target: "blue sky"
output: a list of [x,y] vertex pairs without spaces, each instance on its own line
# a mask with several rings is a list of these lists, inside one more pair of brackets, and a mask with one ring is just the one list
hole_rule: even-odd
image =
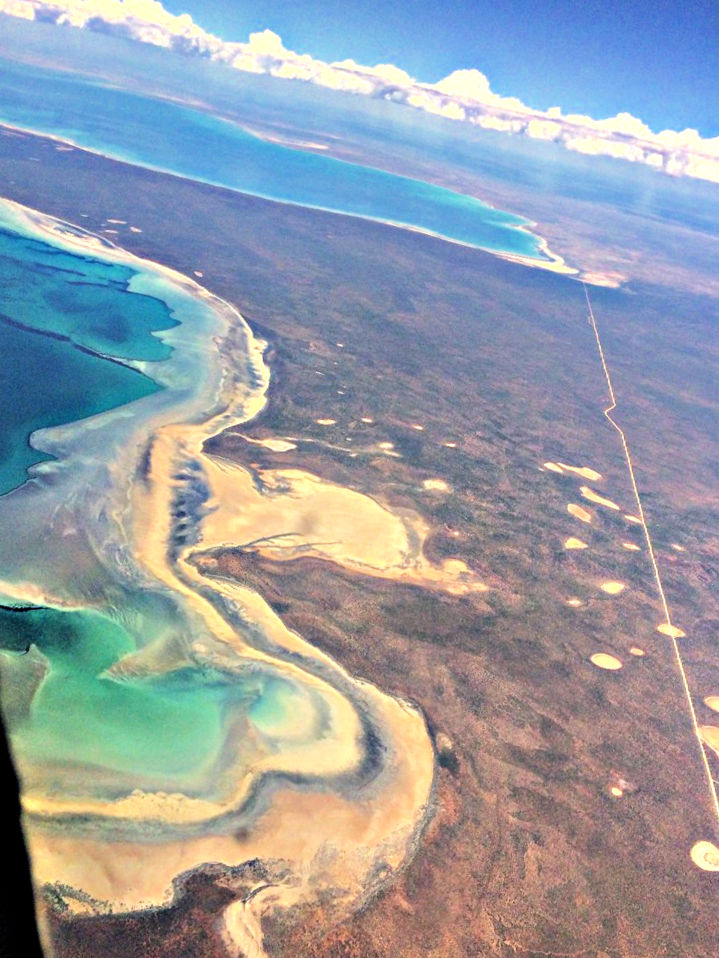
[[174,13],[189,12],[198,24],[227,40],[245,40],[251,31],[268,27],[279,33],[288,47],[329,61],[349,57],[363,63],[392,62],[423,81],[434,82],[458,67],[476,67],[486,73],[496,93],[517,96],[533,107],[561,106],[563,110],[587,113],[598,118],[627,109],[656,129],[695,126],[704,135],[719,135],[719,0],[492,0],[454,0],[445,8],[435,0],[264,0],[260,4],[246,0],[165,0],[164,5]]

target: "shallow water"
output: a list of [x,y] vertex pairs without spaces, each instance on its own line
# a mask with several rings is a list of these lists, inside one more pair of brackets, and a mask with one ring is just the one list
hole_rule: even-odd
[[[0,275],[7,280],[4,307],[9,319],[0,323],[6,385],[0,396],[0,412],[15,431],[4,434],[9,454],[1,474],[9,490],[0,500],[0,602],[0,673],[3,709],[23,782],[33,795],[63,802],[79,799],[112,801],[135,792],[177,792],[215,802],[231,791],[244,763],[297,737],[296,714],[305,713],[300,737],[310,741],[316,730],[309,698],[270,663],[246,662],[219,647],[210,629],[172,585],[154,578],[135,557],[139,539],[152,537],[154,528],[134,528],[132,500],[148,439],[162,424],[205,420],[233,395],[253,394],[252,375],[238,352],[229,378],[216,338],[229,330],[218,309],[199,289],[45,218],[50,233],[36,228],[20,209],[0,201]],[[200,471],[186,488],[202,487]],[[236,328],[232,340],[241,345],[241,329]],[[31,460],[30,481],[22,483]],[[198,465],[187,462],[188,476]],[[186,510],[188,528],[195,521]]]
[[29,445],[29,438],[36,430],[84,419],[150,394],[159,388],[150,378],[124,364],[110,361],[104,356],[128,360],[159,360],[169,356],[169,347],[151,333],[175,325],[165,305],[151,296],[130,295],[127,289],[134,271],[87,256],[78,256],[6,229],[0,229],[0,356],[0,420],[4,425],[0,438],[0,495],[25,481],[28,467],[49,457]]
[[493,251],[548,260],[537,237],[524,228],[531,224],[521,217],[491,207],[474,198],[428,183],[262,140],[230,122],[185,106],[100,85],[83,78],[54,73],[4,60],[0,62],[0,81],[3,91],[0,106],[0,121],[67,139],[79,145],[124,160],[271,199],[403,225]]
[[289,683],[258,670],[240,676],[208,666],[184,667],[162,674],[108,674],[107,670],[136,649],[136,641],[121,623],[95,611],[63,612],[51,608],[22,612],[0,611],[0,634],[4,658],[30,656],[24,678],[16,673],[11,706],[7,710],[12,730],[12,744],[21,757],[27,783],[46,789],[49,778],[54,792],[66,798],[79,797],[112,798],[140,787],[147,789],[181,790],[186,794],[214,795],[214,768],[221,759],[229,717],[236,721],[246,715],[254,727],[266,735],[284,737],[296,711],[298,695]]

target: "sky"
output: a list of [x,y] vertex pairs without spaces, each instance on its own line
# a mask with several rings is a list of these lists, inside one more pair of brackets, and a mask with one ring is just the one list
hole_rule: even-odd
[[719,135],[719,0],[453,0],[445,9],[435,0],[267,0],[164,0],[164,6],[173,13],[189,12],[197,24],[225,40],[246,40],[251,31],[269,28],[281,35],[286,47],[329,61],[350,58],[366,65],[391,62],[421,81],[434,83],[456,69],[476,67],[487,75],[495,93],[516,96],[537,109],[560,106],[564,112],[578,112],[601,118],[625,110],[641,118],[654,129],[695,127],[705,136]]

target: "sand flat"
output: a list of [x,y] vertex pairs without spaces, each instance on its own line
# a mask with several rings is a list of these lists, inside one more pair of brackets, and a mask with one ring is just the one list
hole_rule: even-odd
[[604,581],[600,586],[600,589],[607,594],[612,595],[619,595],[626,587],[624,583],[614,580]]
[[197,551],[226,547],[248,546],[269,558],[280,561],[312,556],[334,562],[350,570],[380,577],[451,589],[453,595],[487,591],[487,587],[466,567],[459,568],[456,562],[435,566],[425,558],[422,549],[431,528],[420,516],[395,513],[368,495],[340,486],[298,469],[256,470],[254,474],[230,461],[206,455],[206,476],[213,495],[202,529],[202,541]]
[[692,860],[697,867],[705,871],[710,871],[714,872],[719,871],[719,849],[714,843],[707,841],[698,841],[691,847],[690,854]]
[[[360,899],[381,865],[395,871],[411,856],[428,813],[435,771],[434,754],[424,719],[418,708],[353,677],[326,654],[288,628],[262,596],[244,584],[203,574],[191,561],[193,548],[207,544],[204,525],[213,515],[178,508],[182,496],[206,489],[214,464],[205,452],[205,442],[227,428],[236,429],[264,408],[270,373],[263,360],[264,348],[235,309],[177,274],[177,282],[211,303],[218,322],[196,347],[207,360],[207,386],[194,398],[180,400],[155,418],[138,424],[138,435],[109,466],[122,494],[114,517],[121,526],[122,544],[141,578],[170,595],[188,631],[169,629],[168,646],[183,645],[175,657],[204,656],[198,665],[248,671],[271,670],[321,702],[319,724],[300,716],[299,729],[309,726],[319,730],[313,738],[264,747],[250,763],[230,748],[217,786],[219,798],[138,789],[115,800],[89,805],[92,833],[38,826],[36,818],[87,813],[89,803],[26,792],[27,832],[36,883],[59,883],[64,898],[91,896],[99,910],[140,910],[170,901],[176,876],[211,861],[233,865],[258,857],[276,876],[275,903],[309,901],[325,890],[350,906]],[[470,571],[432,567],[420,550],[428,529],[419,518],[393,517],[410,534],[408,555],[401,557],[410,575],[471,587],[477,583]],[[302,791],[279,784],[257,802],[251,787],[264,773],[307,773],[315,784]],[[291,500],[292,479],[281,473],[265,482],[263,499]],[[368,722],[382,741],[383,751],[369,775],[364,774]],[[241,805],[241,829],[214,831],[213,816]],[[243,507],[232,471],[225,477],[228,517]],[[67,241],[95,252],[99,239],[84,237]],[[336,776],[351,773],[356,784],[336,789]],[[309,537],[316,518],[309,512],[305,529],[289,530]],[[241,745],[243,735],[233,726],[227,739]],[[121,819],[126,840],[118,841],[114,820]],[[391,534],[396,525],[388,520],[378,532]],[[259,533],[264,540],[277,532],[270,526]],[[193,536],[179,536],[190,523]],[[142,470],[142,481],[128,481]]]
[[241,433],[238,433],[246,442],[263,447],[272,452],[281,453],[291,451],[297,449],[297,444],[294,440],[276,437],[258,438],[253,438]]
[[574,503],[569,503],[567,506],[567,511],[574,517],[585,523],[590,524],[592,521],[592,514],[581,506]]
[[704,704],[709,708],[716,712],[719,712],[719,695],[711,695],[704,698]]
[[581,486],[580,491],[581,495],[590,502],[603,506],[612,510],[619,511],[620,507],[611,500],[597,493],[588,486]]
[[438,478],[429,478],[424,480],[422,484],[424,489],[430,491],[441,491],[445,492],[451,490],[449,483],[442,479]]
[[590,656],[590,662],[597,667],[604,670],[616,671],[622,668],[623,664],[620,659],[613,655],[608,653],[598,652],[600,653],[595,653]]
[[590,481],[599,481],[603,479],[602,474],[591,468],[586,466],[579,467],[560,462],[557,464],[561,470],[570,472],[575,474]]
[[703,725],[699,727],[699,732],[703,742],[717,755],[719,756],[719,727],[712,725]]
[[588,544],[582,540],[574,537],[570,537],[565,540],[563,546],[567,550],[582,550],[588,548]]
[[665,622],[656,627],[656,631],[671,638],[683,638],[687,635],[682,629],[674,625]]

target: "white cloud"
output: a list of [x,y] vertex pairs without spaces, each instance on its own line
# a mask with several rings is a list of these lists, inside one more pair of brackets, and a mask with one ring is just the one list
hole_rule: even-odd
[[531,118],[527,125],[527,135],[533,138],[549,140],[556,140],[560,138],[562,131],[562,125],[553,119],[549,119]]
[[251,33],[247,44],[248,52],[258,56],[267,56],[279,59],[289,56],[296,56],[289,51],[286,50],[279,35],[268,29],[263,30],[265,31]]
[[391,64],[379,64],[374,67],[363,66],[350,59],[331,63],[332,67],[355,73],[361,73],[378,79],[389,85],[403,87],[411,87],[415,82],[407,72]]
[[491,91],[488,79],[482,72],[476,69],[461,69],[453,72],[448,76],[434,85],[435,89],[450,96],[468,99],[477,102],[489,102],[494,96]]
[[27,0],[8,0],[0,7],[6,14],[22,19],[35,20],[35,5]]
[[414,109],[488,129],[560,143],[568,149],[590,155],[602,155],[645,164],[675,176],[686,176],[719,182],[719,137],[704,140],[696,130],[654,132],[641,120],[626,112],[600,120],[580,114],[563,114],[558,105],[541,112],[528,107],[517,98],[495,94],[486,75],[476,69],[457,69],[436,84],[422,84],[394,64],[362,65],[351,59],[329,63],[286,49],[279,35],[269,29],[252,33],[246,43],[228,43],[198,27],[188,14],[173,15],[157,0],[0,0],[0,12],[25,19],[53,16],[59,24],[98,29],[105,24],[143,42],[196,54],[228,64],[237,70],[308,82],[329,88],[369,96],[387,96]]

